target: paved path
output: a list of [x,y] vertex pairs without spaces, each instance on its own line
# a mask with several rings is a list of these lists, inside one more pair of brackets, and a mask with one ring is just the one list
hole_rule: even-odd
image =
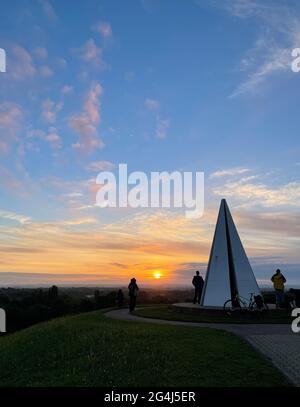
[[106,316],[114,319],[155,324],[165,324],[169,325],[210,328],[226,330],[244,338],[262,353],[276,365],[295,385],[300,387],[300,334],[294,334],[291,330],[290,324],[239,324],[207,323],[185,322],[145,318],[129,314],[127,309],[120,309],[107,312]]

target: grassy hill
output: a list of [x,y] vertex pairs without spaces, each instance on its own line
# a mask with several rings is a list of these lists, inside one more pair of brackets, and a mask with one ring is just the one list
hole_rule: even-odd
[[222,310],[218,311],[206,310],[202,309],[200,313],[199,309],[194,313],[188,310],[181,310],[173,306],[167,305],[153,305],[155,306],[144,307],[136,309],[135,314],[142,317],[176,321],[192,322],[221,323],[253,324],[291,324],[293,320],[290,313],[285,310],[271,310],[266,313],[253,313],[249,312],[233,314],[231,317],[226,316]]
[[288,385],[287,380],[268,362],[245,342],[232,334],[217,330],[170,326],[163,326],[112,320],[105,317],[100,311],[58,319],[44,323],[5,337],[0,338],[0,386],[186,386],[281,386]]

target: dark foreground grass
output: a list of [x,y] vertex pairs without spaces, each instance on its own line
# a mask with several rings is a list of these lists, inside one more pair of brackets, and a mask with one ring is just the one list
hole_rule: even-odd
[[0,385],[5,386],[284,386],[289,384],[282,374],[245,342],[232,334],[217,330],[155,325],[111,320],[99,312],[94,312],[59,319],[38,325],[0,339]]
[[292,320],[291,315],[284,311],[271,310],[265,313],[254,313],[250,312],[240,313],[229,317],[224,314],[223,311],[218,312],[209,310],[200,310],[191,312],[189,309],[182,311],[178,310],[174,307],[169,305],[158,305],[160,306],[155,306],[139,308],[134,313],[139,316],[151,318],[178,321],[212,323],[223,323],[252,324],[250,323],[259,324],[279,324],[291,324]]

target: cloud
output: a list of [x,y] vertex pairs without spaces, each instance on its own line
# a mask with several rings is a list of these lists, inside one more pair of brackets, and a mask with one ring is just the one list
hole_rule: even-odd
[[108,22],[100,21],[99,21],[92,26],[92,30],[98,33],[104,37],[106,38],[111,37],[112,37],[112,30],[111,26]]
[[114,169],[117,166],[113,163],[108,161],[98,161],[94,162],[89,163],[86,168],[88,171],[94,171],[92,172],[99,171],[105,171]]
[[48,52],[46,48],[44,47],[36,47],[33,52],[36,57],[42,60],[47,59],[48,55]]
[[[10,287],[14,286],[31,287],[40,287],[44,286],[48,287],[51,285],[56,284],[60,286],[77,286],[81,287],[86,286],[98,286],[101,281],[101,285],[110,287],[112,286],[111,279],[111,269],[109,272],[93,273],[55,273],[50,272],[46,273],[34,272],[35,273],[25,272],[0,272],[0,284],[2,287],[6,286]],[[120,278],[120,274],[116,274],[116,279]]]
[[300,183],[296,182],[292,182],[276,187],[269,187],[262,183],[257,183],[249,182],[249,177],[235,182],[228,182],[221,186],[214,189],[214,194],[220,196],[224,196],[232,198],[235,201],[243,202],[244,207],[253,207],[260,205],[264,207],[275,208],[281,206],[290,206],[299,208],[300,204]]
[[159,110],[160,106],[160,105],[159,101],[158,101],[154,99],[147,98],[145,101],[145,105],[147,109],[151,111],[155,111]]
[[51,99],[47,98],[42,104],[42,115],[46,122],[53,124],[56,122],[57,114],[62,108],[63,106],[62,102],[54,103]]
[[66,59],[65,59],[61,57],[57,57],[56,60],[57,65],[61,68],[63,69],[67,67],[68,64],[67,63]]
[[58,18],[54,9],[52,5],[49,0],[39,0],[39,3],[45,16],[51,21],[54,22],[58,20]]
[[86,62],[90,63],[90,64],[96,68],[104,68],[106,65],[104,61],[103,62],[102,53],[103,53],[102,48],[98,47],[95,42],[94,39],[89,39],[82,47],[77,50],[77,52],[80,58]]
[[171,122],[167,119],[162,119],[158,113],[160,109],[160,103],[157,99],[146,98],[144,104],[147,109],[148,110],[154,114],[155,118],[156,126],[155,133],[155,137],[159,139],[163,139],[167,137],[167,131]]
[[[0,270],[16,273],[21,269],[26,273],[41,273],[45,275],[59,269],[63,282],[66,275],[78,275],[84,281],[90,281],[86,275],[95,275],[103,281],[116,282],[126,282],[129,271],[144,283],[151,282],[153,268],[159,268],[164,271],[164,277],[167,283],[177,283],[182,278],[185,282],[190,281],[190,274],[197,269],[204,270],[207,262],[217,214],[215,210],[210,209],[200,223],[185,218],[183,214],[161,211],[152,212],[146,211],[110,224],[100,224],[101,231],[96,218],[90,217],[83,217],[52,222],[30,222],[20,223],[13,228],[3,226],[1,230],[0,243]],[[250,237],[245,245],[248,253],[256,259],[255,265],[268,262],[268,267],[280,260],[288,265],[287,259],[296,259],[298,250],[297,239],[297,230],[299,233],[299,221],[297,228],[293,226],[294,218],[289,219],[286,228],[284,223],[290,214],[281,212],[280,222],[276,227],[276,214],[252,214],[249,222],[249,212],[233,210],[233,215],[238,224],[243,238],[245,229]],[[289,235],[288,226],[293,228],[293,233]],[[280,234],[280,225],[284,226],[283,234]],[[276,236],[272,233],[276,228]],[[284,240],[282,236],[290,236]]]
[[[225,10],[231,14],[236,17],[244,18],[248,18],[254,16],[260,16],[271,11],[275,4],[272,0],[268,5],[260,1],[252,0],[223,0],[221,3],[215,0],[214,4],[218,7],[222,7]],[[200,1],[197,3],[200,4]]]
[[155,134],[156,138],[161,139],[165,139],[167,136],[167,131],[169,127],[170,123],[169,120],[165,119],[161,119],[158,115],[156,118],[156,129]]
[[7,102],[2,102],[0,105],[0,152],[7,152],[10,148],[11,144],[18,139],[17,135],[21,127],[22,121],[24,115],[22,110],[20,106],[16,104]]
[[3,218],[18,222],[18,223],[22,224],[26,224],[31,222],[32,221],[31,217],[20,215],[16,213],[8,211],[0,210],[0,218]]
[[75,114],[69,117],[69,125],[80,137],[79,142],[73,144],[72,146],[74,149],[81,150],[87,153],[91,152],[96,149],[105,147],[98,133],[97,128],[101,120],[100,107],[100,98],[102,95],[103,91],[102,87],[100,83],[94,82],[91,86],[86,98],[84,102],[83,110],[80,114]]
[[73,210],[77,210],[90,209],[95,208],[96,198],[96,194],[100,188],[98,184],[96,184],[96,178],[94,177],[84,178],[86,179],[66,180],[55,177],[47,177],[43,182],[51,189],[51,194],[55,196],[58,201],[59,201],[69,209],[73,211]]
[[28,51],[24,48],[18,45],[14,45],[11,50],[10,57],[11,55],[11,59],[9,62],[10,69],[9,70],[9,75],[15,80],[23,80],[33,78],[37,71],[33,61],[32,57]]
[[50,128],[50,133],[45,136],[45,140],[48,141],[53,149],[60,149],[62,146],[62,142],[61,138],[57,133],[56,129],[54,128]]
[[[134,217],[116,225],[102,225],[99,232],[95,218],[82,218],[52,222],[33,222],[12,228],[2,227],[0,241],[0,270],[13,272],[17,271],[51,273],[52,270],[59,270],[63,274],[69,273],[82,274],[98,273],[101,275],[106,273],[110,274],[110,282],[115,280],[119,283],[121,277],[128,279],[127,267],[120,267],[120,264],[127,265],[136,276],[147,280],[149,273],[152,279],[151,271],[155,266],[166,270],[177,269],[177,264],[186,261],[187,256],[192,261],[205,261],[208,246],[205,242],[202,248],[199,237],[199,226],[190,224],[185,226],[198,228],[197,241],[183,239],[181,233],[186,231],[182,222],[186,222],[184,216],[177,220],[174,215],[169,217],[149,217],[149,226],[145,215],[141,223],[138,218]],[[163,229],[165,228],[173,234],[169,236]],[[178,228],[178,224],[182,224],[182,232]]]
[[61,90],[61,93],[65,95],[73,93],[74,89],[74,87],[69,85],[64,85]]
[[[39,66],[33,58],[29,51],[17,44],[14,44],[11,49],[8,55],[9,60],[8,63],[10,67],[8,71],[8,76],[14,80],[21,81],[32,79],[36,77],[46,78],[52,76],[54,73],[52,69],[48,65],[44,64]],[[35,55],[37,59],[41,60],[45,60],[48,54],[46,48],[38,47],[33,50],[33,55]]]
[[25,190],[21,182],[17,179],[13,173],[6,168],[2,166],[0,166],[0,183],[2,187],[4,187],[8,190],[16,193],[20,196],[25,196],[29,192]]
[[[61,137],[57,134],[57,129],[54,127],[50,127],[48,131],[48,132],[38,129],[29,130],[27,133],[27,137],[31,139],[38,139],[43,140],[49,143],[53,149],[60,149],[62,146],[62,141]],[[25,143],[25,149],[27,145]]]
[[255,92],[261,88],[262,84],[273,77],[277,74],[291,72],[291,50],[299,46],[300,38],[300,15],[299,8],[294,5],[288,5],[288,2],[272,1],[267,2],[255,0],[227,0],[220,2],[212,2],[213,5],[226,11],[231,15],[237,18],[248,19],[255,19],[258,24],[258,35],[254,45],[251,49],[247,51],[240,63],[240,71],[246,76],[243,80],[232,93],[230,97],[236,97],[243,94]]
[[67,226],[71,226],[86,225],[93,224],[98,222],[96,218],[90,217],[84,217],[86,218],[81,218],[67,221],[63,221],[62,224]]
[[46,65],[43,65],[39,67],[39,73],[42,77],[47,78],[53,76],[54,72],[53,71],[50,67]]
[[219,178],[221,177],[238,175],[251,171],[247,168],[237,167],[233,167],[235,168],[232,168],[221,170],[216,171],[210,174],[209,178]]
[[[277,74],[281,72],[291,72],[291,48],[284,48],[279,46],[272,41],[265,39],[257,42],[256,47],[249,52],[244,58],[242,62],[244,67],[249,66],[249,69],[245,70],[249,72],[247,77],[235,90],[230,96],[232,98],[247,93],[252,93],[258,89],[261,84],[274,74]],[[254,69],[250,68],[252,61],[256,61]]]
[[283,236],[291,241],[294,237],[299,240],[300,232],[300,218],[297,213],[275,212],[261,211],[255,212],[244,209],[235,209],[235,219],[239,226],[239,227],[249,231],[254,235],[258,236],[258,233],[263,234],[270,239],[274,240],[276,234],[281,240]]

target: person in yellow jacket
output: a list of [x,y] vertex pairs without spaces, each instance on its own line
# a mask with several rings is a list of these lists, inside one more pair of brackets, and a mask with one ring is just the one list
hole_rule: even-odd
[[273,282],[274,290],[275,288],[276,300],[276,307],[278,308],[283,304],[284,300],[284,285],[286,282],[286,280],[282,273],[280,269],[277,269],[275,273],[272,277],[271,280]]

